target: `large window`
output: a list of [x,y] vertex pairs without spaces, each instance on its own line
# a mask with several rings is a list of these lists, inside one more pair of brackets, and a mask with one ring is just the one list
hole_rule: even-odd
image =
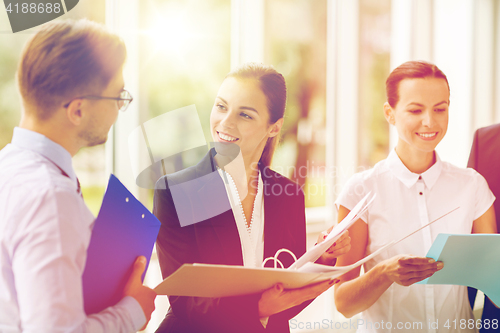
[[[217,91],[225,76],[230,70],[231,0],[210,0],[206,1],[190,0],[170,0],[168,1],[152,1],[140,2],[139,39],[139,71],[138,76],[140,83],[139,90],[140,102],[139,109],[141,123],[174,110],[194,104],[196,108],[207,142],[212,141],[209,129],[209,117]],[[195,157],[188,160],[181,155],[179,168],[185,168],[198,162],[206,152],[206,149],[195,150]],[[163,144],[168,146],[171,136],[154,133],[154,140],[166,141]],[[192,134],[179,132],[179,139],[188,137]],[[152,208],[151,194],[145,203]],[[153,156],[157,158],[165,158],[169,156]]]
[[358,166],[370,167],[387,156],[389,148],[389,126],[383,114],[383,105],[386,100],[385,91],[385,81],[390,71],[390,45],[391,23],[390,18],[391,0],[360,0],[360,14],[359,87],[359,149]]
[[303,0],[270,0],[265,2],[265,62],[274,65],[279,72],[283,74],[287,83],[288,96],[281,145],[277,151],[273,166],[275,170],[296,181],[304,189],[306,201],[306,207],[313,207],[324,206],[326,197],[325,166],[325,150],[326,138],[325,134],[326,92],[326,35],[327,31],[326,0],[311,1]]
[[195,104],[201,119],[202,125],[208,134],[209,115],[219,86],[223,79],[230,69],[230,33],[231,29],[230,8],[230,0],[207,0],[203,1],[191,0],[171,0],[167,1],[147,1],[140,4],[141,15],[140,26],[141,31],[140,48],[140,60],[141,96],[143,97],[142,112],[150,118],[188,105]]

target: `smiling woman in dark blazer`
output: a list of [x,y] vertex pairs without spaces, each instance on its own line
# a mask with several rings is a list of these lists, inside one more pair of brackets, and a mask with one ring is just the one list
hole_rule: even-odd
[[[273,67],[251,63],[242,66],[227,75],[220,88],[210,118],[210,129],[216,146],[197,165],[164,177],[157,182],[154,200],[154,213],[162,223],[157,241],[157,250],[163,277],[169,276],[184,263],[204,263],[260,267],[264,258],[273,256],[281,248],[288,248],[299,258],[306,250],[306,239],[304,194],[298,185],[269,168],[283,122],[286,100],[286,87],[284,78]],[[285,290],[280,284],[261,293],[244,296],[218,298],[182,297],[170,296],[170,309],[157,332],[289,332],[288,320],[295,316],[317,296],[329,288],[336,281],[328,281],[299,289]],[[334,264],[337,257],[350,249],[350,238],[346,234],[319,259],[321,263]],[[283,254],[280,259],[287,268],[294,260]]]

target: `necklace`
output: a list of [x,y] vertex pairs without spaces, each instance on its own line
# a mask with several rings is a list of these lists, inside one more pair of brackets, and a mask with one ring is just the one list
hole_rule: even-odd
[[[248,222],[244,213],[244,212],[241,199],[239,195],[239,193],[235,183],[233,179],[229,173],[225,172],[226,176],[227,175],[231,185],[235,192],[240,210],[244,220],[247,232],[251,235],[252,227],[254,219],[255,207],[255,199],[254,200],[251,217],[249,224]],[[257,192],[255,196],[256,199],[257,198],[258,190],[258,186],[257,188]]]

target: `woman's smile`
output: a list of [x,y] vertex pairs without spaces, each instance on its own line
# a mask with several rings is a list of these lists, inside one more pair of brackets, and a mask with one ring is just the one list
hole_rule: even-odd
[[425,141],[432,141],[436,139],[439,132],[416,132],[416,135],[420,138]]
[[218,140],[216,141],[223,142],[235,142],[239,140],[239,138],[229,135],[229,134],[218,131],[216,131],[217,135],[216,137]]

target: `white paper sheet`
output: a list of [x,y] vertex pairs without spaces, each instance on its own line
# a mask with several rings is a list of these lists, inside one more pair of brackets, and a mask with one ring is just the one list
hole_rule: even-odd
[[353,223],[357,221],[360,217],[368,208],[374,200],[376,195],[371,196],[371,191],[360,201],[340,223],[335,226],[324,241],[314,246],[310,249],[289,267],[288,269],[298,269],[309,262],[315,262],[327,250],[328,250],[344,231],[348,229]]

